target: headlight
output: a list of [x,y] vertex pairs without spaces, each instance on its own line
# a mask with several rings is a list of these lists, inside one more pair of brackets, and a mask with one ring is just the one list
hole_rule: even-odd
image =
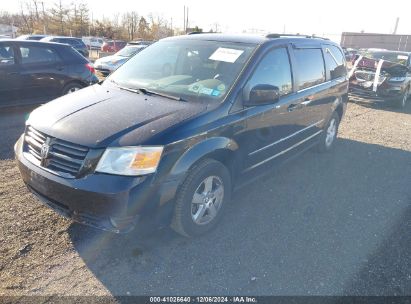
[[389,80],[391,82],[401,82],[405,81],[406,77],[390,77]]
[[134,176],[150,174],[155,172],[159,163],[163,151],[163,147],[157,146],[159,147],[133,147],[111,148],[107,148],[100,160],[95,171],[105,173],[120,175]]

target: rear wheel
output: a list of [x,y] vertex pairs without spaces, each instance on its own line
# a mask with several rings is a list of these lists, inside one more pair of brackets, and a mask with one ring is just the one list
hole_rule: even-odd
[[320,136],[320,140],[318,144],[317,149],[319,152],[325,152],[330,151],[333,147],[337,136],[339,124],[340,122],[339,115],[335,112],[334,112],[329,121],[327,125]]
[[62,93],[62,95],[65,95],[73,93],[83,88],[83,86],[81,84],[77,83],[70,83],[64,87]]
[[231,192],[231,181],[229,172],[223,164],[217,161],[210,159],[206,159],[201,161],[190,170],[177,195],[174,215],[171,226],[175,231],[184,236],[189,237],[199,236],[207,232],[216,226],[221,217],[226,204],[230,200]]

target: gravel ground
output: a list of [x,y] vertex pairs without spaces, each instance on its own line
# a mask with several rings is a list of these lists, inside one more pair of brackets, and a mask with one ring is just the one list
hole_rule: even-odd
[[0,295],[20,296],[25,295],[186,295],[194,294],[219,295],[411,295],[411,169],[411,105],[403,112],[370,104],[351,104],[340,128],[339,140],[333,152],[324,155],[308,152],[292,163],[242,189],[236,193],[221,225],[206,236],[193,240],[184,239],[168,229],[159,230],[146,225],[127,235],[116,235],[99,231],[70,222],[40,204],[23,186],[13,159],[12,146],[22,130],[27,109],[3,112],[0,118]]

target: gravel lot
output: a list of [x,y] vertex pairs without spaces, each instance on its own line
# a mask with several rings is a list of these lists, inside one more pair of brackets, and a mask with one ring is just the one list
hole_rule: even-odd
[[13,159],[12,147],[23,128],[24,120],[29,108],[3,112],[0,119],[0,295],[189,295],[193,294],[216,295],[411,295],[411,105],[402,112],[376,105],[350,103],[340,129],[339,140],[333,152],[320,156],[313,152],[308,152],[295,161],[237,192],[222,224],[206,236],[193,240],[184,239],[168,229],[157,230],[146,224],[128,235],[114,235],[78,225],[60,217],[37,201],[23,186]]

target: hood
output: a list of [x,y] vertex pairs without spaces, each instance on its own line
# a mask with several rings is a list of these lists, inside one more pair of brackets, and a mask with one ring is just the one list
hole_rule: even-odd
[[31,113],[27,123],[36,129],[50,136],[89,147],[103,147],[114,145],[124,146],[141,144],[170,127],[190,118],[206,110],[207,104],[177,101],[158,96],[150,96],[126,91],[107,85],[96,84],[68,95],[61,97],[38,108]]
[[[401,77],[405,75],[407,73],[408,69],[406,66],[401,64],[389,61],[384,61],[381,68],[381,71],[389,74],[389,76],[397,77]],[[374,71],[375,73],[379,60],[380,59],[374,59],[365,57],[364,56],[358,64],[357,69],[361,69],[365,70]]]
[[125,57],[116,55],[111,55],[113,56],[107,56],[99,59],[95,61],[95,65],[102,64],[116,64],[117,62],[126,60],[129,58]]

